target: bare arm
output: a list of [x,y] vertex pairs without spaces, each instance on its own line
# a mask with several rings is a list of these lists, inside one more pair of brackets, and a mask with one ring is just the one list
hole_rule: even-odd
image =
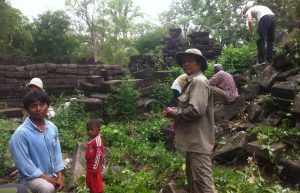
[[254,29],[253,22],[253,18],[251,14],[247,14],[246,19],[249,30],[249,31],[253,36],[254,34],[254,30],[253,27]]

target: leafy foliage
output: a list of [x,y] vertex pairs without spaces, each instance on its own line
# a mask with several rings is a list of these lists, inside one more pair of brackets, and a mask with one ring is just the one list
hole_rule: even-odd
[[12,165],[13,161],[9,151],[8,144],[9,140],[11,137],[10,129],[16,128],[17,125],[13,122],[8,120],[0,119],[0,126],[1,130],[0,135],[0,173],[0,178],[3,178],[9,175],[9,172],[11,172]]
[[251,65],[255,64],[256,58],[256,47],[252,44],[248,44],[250,45],[245,45],[240,47],[236,47],[232,45],[222,51],[222,55],[219,57],[218,62],[222,64],[223,64],[224,68],[231,73],[233,73],[239,70],[246,69],[250,67]]
[[81,141],[86,138],[86,122],[85,124],[86,119],[86,115],[85,113],[83,104],[74,101],[67,104],[65,104],[59,107],[56,111],[56,116],[55,116],[53,121],[58,128],[59,133],[59,137],[61,142],[62,149],[67,152],[72,152],[76,145],[77,145],[78,141]]
[[62,11],[56,11],[52,12],[48,11],[38,16],[33,23],[34,27],[33,33],[34,45],[34,53],[37,62],[52,62],[55,57],[59,57],[68,55],[70,56],[75,49],[79,46],[79,43],[74,35],[71,35],[71,22],[69,17]]
[[129,120],[136,119],[137,115],[137,109],[138,101],[140,94],[140,93],[136,87],[134,80],[130,77],[126,77],[118,87],[113,91],[109,94],[108,101],[107,112],[111,120]]

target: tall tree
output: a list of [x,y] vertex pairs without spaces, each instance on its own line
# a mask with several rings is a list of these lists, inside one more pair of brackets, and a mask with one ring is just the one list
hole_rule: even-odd
[[26,53],[32,42],[31,29],[27,18],[23,16],[19,10],[12,7],[10,5],[6,0],[0,0],[0,37],[0,57],[16,57],[22,55],[29,55]]
[[173,0],[170,7],[169,6],[169,10],[164,12],[160,15],[160,19],[163,25],[180,27],[182,28],[184,37],[187,37],[187,35],[192,25],[192,22],[195,15],[195,10],[193,9],[193,5],[191,0]]
[[37,19],[34,20],[34,30],[33,34],[35,47],[34,47],[36,59],[39,62],[51,62],[54,58],[58,56],[71,55],[74,50],[78,47],[79,43],[71,32],[71,27],[70,18],[62,11],[57,11],[53,12],[47,11],[44,13],[39,15]]
[[131,0],[109,0],[108,5],[105,12],[107,17],[108,25],[106,29],[108,33],[106,40],[103,45],[102,53],[101,55],[103,60],[108,63],[127,64],[129,61],[129,57],[138,53],[136,49],[133,46],[133,39],[136,33],[137,22],[137,18],[141,17],[142,15],[138,7],[133,4],[135,3]]
[[87,41],[92,51],[95,62],[98,62],[98,55],[100,48],[104,41],[106,36],[106,32],[105,29],[107,25],[105,15],[105,11],[107,4],[107,0],[66,0],[65,2],[71,12],[76,17],[75,19],[74,26],[77,28],[77,32],[83,37],[87,37]]

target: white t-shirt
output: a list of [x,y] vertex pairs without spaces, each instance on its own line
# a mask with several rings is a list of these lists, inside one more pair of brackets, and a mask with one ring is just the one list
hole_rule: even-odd
[[245,16],[249,15],[250,14],[257,19],[258,23],[262,17],[266,15],[275,15],[268,7],[259,5],[257,5],[252,7],[246,12]]

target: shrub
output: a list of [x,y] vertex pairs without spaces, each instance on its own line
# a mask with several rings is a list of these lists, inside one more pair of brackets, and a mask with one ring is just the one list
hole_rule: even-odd
[[0,135],[0,175],[1,178],[8,176],[10,171],[13,164],[12,163],[13,161],[9,151],[8,144],[9,141],[11,137],[11,134],[9,130],[10,129],[14,127],[16,127],[16,125],[14,122],[2,119],[0,119],[0,126],[1,130]]
[[162,46],[157,46],[154,51],[154,66],[156,70],[162,70],[163,68],[164,61],[162,49]]
[[138,100],[140,95],[140,93],[137,88],[135,84],[135,83],[131,77],[126,77],[122,82],[115,90],[110,93],[108,98],[107,113],[111,120],[129,120],[136,119],[137,115]]
[[155,84],[153,89],[152,96],[154,98],[162,102],[167,105],[171,103],[173,96],[172,89],[171,91],[171,86],[172,84],[170,80],[168,80],[164,82],[159,82]]
[[256,48],[254,44],[250,44],[240,47],[235,47],[231,45],[227,48],[223,50],[222,55],[219,57],[218,62],[222,64],[227,71],[231,73],[235,73],[236,71],[246,69],[248,68],[256,62]]
[[53,121],[58,128],[60,141],[61,143],[62,149],[65,151],[72,152],[75,147],[79,141],[85,140],[86,136],[85,133],[86,125],[85,127],[86,119],[86,114],[84,110],[84,105],[78,102],[74,101],[71,102],[71,103],[67,105],[65,104],[58,108],[56,112],[56,116],[54,117]]

